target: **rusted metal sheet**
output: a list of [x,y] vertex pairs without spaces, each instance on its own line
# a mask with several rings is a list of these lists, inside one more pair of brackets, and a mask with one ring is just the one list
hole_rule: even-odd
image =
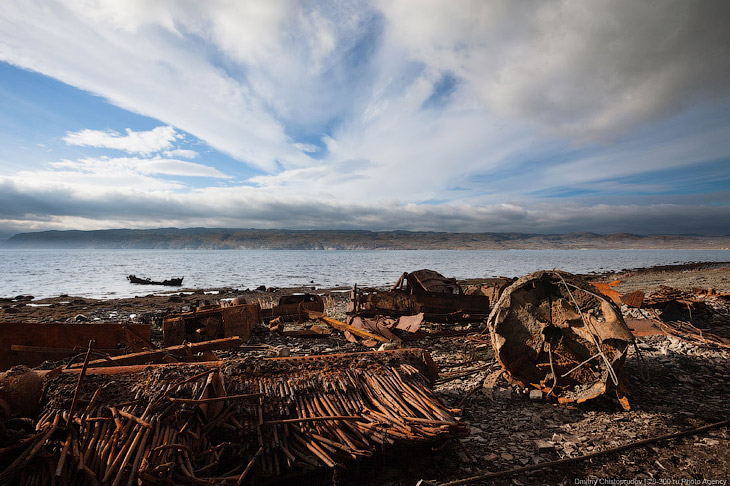
[[641,308],[643,303],[644,297],[645,296],[644,292],[637,290],[638,291],[631,292],[626,294],[621,297],[621,302],[629,307],[637,308]]
[[424,313],[425,320],[433,322],[445,322],[472,321],[484,318],[489,314],[490,298],[484,295],[466,295],[455,279],[446,278],[434,271],[425,269],[402,275],[391,290],[385,291],[354,289],[350,314],[368,317],[383,315],[396,317]]
[[169,315],[163,319],[163,346],[172,346],[186,342],[198,342],[237,336],[241,338],[244,342],[248,340],[252,329],[255,324],[261,322],[261,307],[257,304],[245,304],[223,307],[213,307],[180,314]]
[[463,291],[468,295],[483,295],[489,298],[490,302],[490,306],[494,305],[501,295],[502,291],[514,282],[517,278],[500,277],[495,278],[480,279],[480,283],[469,285]]
[[630,318],[626,320],[627,326],[635,337],[642,337],[658,335],[663,335],[667,334],[662,330],[660,321],[652,319],[643,319]]
[[324,312],[324,303],[322,297],[316,294],[304,293],[306,294],[294,294],[281,296],[279,300],[278,305],[271,308],[261,310],[262,318],[266,324],[271,320],[276,318],[280,318],[284,321],[292,321],[290,320],[302,321],[306,319],[304,311],[309,311]]
[[461,288],[458,284],[455,278],[447,278],[435,271],[427,269],[423,269],[408,273],[404,273],[403,277],[408,281],[409,285],[413,288],[415,293],[427,292],[431,292],[451,294],[457,294],[462,293]]
[[[0,370],[4,370],[18,364],[34,366],[44,361],[61,359],[84,351],[92,339],[96,341],[96,348],[116,349],[119,344],[126,344],[139,349],[145,340],[150,340],[150,326],[145,324],[93,323],[37,323],[9,322],[0,324]],[[42,348],[49,348],[46,353]]]
[[610,282],[593,282],[590,284],[604,295],[608,297],[616,304],[620,306],[622,304],[621,297],[620,293],[613,288],[618,286],[620,282],[618,281],[614,281]]
[[681,320],[691,320],[708,316],[709,312],[708,308],[703,299],[699,299],[695,294],[667,286],[661,285],[658,289],[644,298],[642,305],[645,308],[655,309],[659,314],[662,320],[666,321]]
[[369,332],[363,328],[347,324],[325,315],[319,312],[311,311],[307,311],[307,315],[309,319],[316,320],[338,330],[348,333],[359,337],[367,342],[373,342],[372,347],[379,342],[390,342],[390,340],[380,334],[376,334]]
[[406,331],[411,333],[415,333],[419,330],[424,319],[423,313],[421,313],[411,316],[402,316],[397,320],[395,324],[395,328]]
[[568,273],[559,271],[541,271],[520,278],[504,292],[489,316],[488,325],[496,357],[511,379],[524,387],[534,387],[558,397],[559,401],[567,402],[574,401],[581,402],[598,396],[619,385],[619,375],[629,346],[634,339],[615,303],[582,279]]

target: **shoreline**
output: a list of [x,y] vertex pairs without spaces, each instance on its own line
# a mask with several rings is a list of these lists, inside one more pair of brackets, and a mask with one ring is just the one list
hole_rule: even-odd
[[[296,286],[269,288],[265,291],[229,287],[175,288],[157,289],[147,292],[144,286],[140,286],[138,295],[127,297],[94,298],[81,295],[62,294],[54,297],[25,299],[21,296],[0,297],[0,322],[30,321],[35,322],[64,322],[81,316],[90,321],[151,322],[163,313],[179,311],[185,306],[195,305],[207,301],[211,302],[242,296],[250,303],[258,302],[263,307],[273,306],[280,296],[295,293],[317,293],[330,302],[329,310],[336,317],[343,317],[352,285],[327,287]],[[692,262],[625,269],[614,271],[576,274],[590,281],[621,280],[619,291],[643,290],[652,291],[664,284],[686,290],[696,287],[712,288],[718,291],[730,292],[730,262]],[[458,279],[463,286],[478,286],[491,277]],[[389,288],[392,284],[368,287],[383,290]]]

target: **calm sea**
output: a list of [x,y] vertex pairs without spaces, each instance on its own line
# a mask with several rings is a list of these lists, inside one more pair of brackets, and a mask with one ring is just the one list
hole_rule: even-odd
[[426,268],[434,269],[448,277],[462,278],[500,276],[520,276],[537,270],[558,268],[575,273],[599,272],[657,265],[701,261],[730,261],[730,250],[529,250],[473,251],[429,250],[405,251],[360,251],[204,250],[0,250],[0,297],[11,297],[21,294],[30,294],[38,298],[57,296],[61,294],[101,298],[124,297],[148,294],[170,288],[154,286],[137,286],[127,282],[126,276],[130,274],[155,279],[184,276],[184,288],[234,287],[241,289],[265,286],[289,287],[298,286],[332,287],[357,285],[374,286],[393,284],[402,272]]

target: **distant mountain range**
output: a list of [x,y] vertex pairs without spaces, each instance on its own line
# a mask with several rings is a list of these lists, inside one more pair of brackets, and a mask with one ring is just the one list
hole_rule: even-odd
[[338,230],[272,230],[216,228],[163,228],[143,230],[123,229],[88,231],[48,231],[17,234],[0,244],[0,248],[49,249],[263,249],[286,250],[364,250],[385,249],[389,250],[416,249],[491,250],[508,249],[730,249],[730,236],[674,235],[641,235],[622,233],[604,235],[587,232],[551,235],[516,233],[456,233],[434,232]]

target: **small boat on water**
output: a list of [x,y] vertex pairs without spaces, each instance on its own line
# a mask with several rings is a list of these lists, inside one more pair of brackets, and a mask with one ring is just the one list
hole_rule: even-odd
[[185,277],[167,279],[162,281],[154,281],[148,278],[140,278],[135,275],[129,275],[127,278],[130,282],[134,284],[151,285],[176,286],[178,287],[182,285],[183,278]]

